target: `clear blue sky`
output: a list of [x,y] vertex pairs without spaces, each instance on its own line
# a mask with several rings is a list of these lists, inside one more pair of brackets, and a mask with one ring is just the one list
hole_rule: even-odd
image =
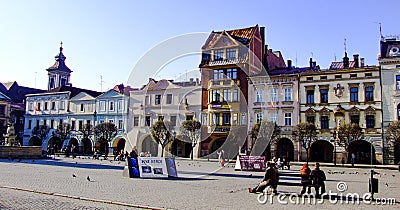
[[[90,0],[86,1],[74,0],[65,1],[25,0],[0,0],[0,81],[16,81],[21,85],[34,87],[36,78],[36,87],[45,89],[47,84],[47,73],[45,69],[54,64],[54,57],[58,52],[60,40],[64,43],[64,53],[67,58],[67,64],[73,71],[71,81],[74,86],[96,90],[100,90],[100,74],[104,79],[103,91],[117,84],[126,83],[131,72],[137,61],[150,49],[166,39],[183,34],[195,32],[204,32],[253,26],[257,24],[266,27],[266,41],[270,48],[281,51],[285,59],[292,59],[294,65],[297,57],[297,66],[306,66],[311,55],[322,68],[328,68],[330,63],[336,57],[338,61],[343,57],[344,51],[343,41],[347,38],[347,50],[350,56],[355,53],[365,58],[368,65],[376,65],[379,51],[379,22],[382,23],[383,35],[400,34],[398,11],[400,6],[400,1],[392,0],[368,1],[363,0],[291,1],[286,0],[264,1],[172,1],[118,1]],[[176,64],[171,68],[159,74],[157,78],[166,77],[175,78],[179,73],[198,68],[199,57],[194,56]],[[135,81],[135,84],[143,84],[147,81]]]

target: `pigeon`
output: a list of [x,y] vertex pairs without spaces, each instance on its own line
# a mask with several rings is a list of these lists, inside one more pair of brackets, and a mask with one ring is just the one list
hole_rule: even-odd
[[88,176],[87,175],[87,180],[90,181],[91,181],[90,177]]
[[393,175],[392,173],[392,177],[395,177],[394,173]]
[[76,161],[75,164],[78,164]]
[[251,174],[249,175],[248,176],[248,177],[252,177],[252,174]]
[[76,177],[76,175],[74,174],[72,174],[72,177]]
[[385,183],[385,186],[388,187],[388,183]]

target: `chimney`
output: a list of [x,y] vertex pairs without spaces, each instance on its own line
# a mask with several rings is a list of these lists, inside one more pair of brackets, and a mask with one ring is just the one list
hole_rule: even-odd
[[353,57],[355,63],[354,67],[357,68],[359,68],[359,54],[354,54]]
[[[261,46],[261,52],[262,50],[261,55],[262,56],[261,59],[265,59],[264,58],[265,50],[264,46],[265,44],[265,27],[260,27],[261,44],[262,48]],[[264,61],[262,60],[261,62],[264,64]]]
[[364,68],[365,63],[364,59],[365,60],[364,58],[360,58],[360,67],[363,68]]
[[309,65],[310,69],[313,69],[313,62],[312,58],[310,58]]
[[292,61],[291,60],[287,60],[287,67],[289,70],[292,69]]
[[345,56],[343,58],[343,62],[344,68],[348,68],[349,66],[349,59],[347,55],[347,52],[345,52]]

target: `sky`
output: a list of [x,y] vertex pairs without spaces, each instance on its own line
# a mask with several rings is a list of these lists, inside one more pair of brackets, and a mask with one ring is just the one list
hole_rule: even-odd
[[[378,59],[380,35],[379,22],[382,27],[383,36],[400,34],[400,30],[397,16],[400,1],[394,0],[367,1],[363,0],[312,0],[297,1],[293,0],[227,1],[204,0],[200,1],[145,1],[123,0],[114,1],[98,0],[71,0],[67,1],[49,0],[0,0],[0,82],[16,81],[23,86],[46,89],[48,78],[46,69],[54,64],[54,58],[57,54],[62,40],[67,65],[72,71],[71,80],[72,86],[100,91],[104,91],[119,83],[128,84],[138,88],[148,82],[143,75],[157,79],[187,79],[197,74],[200,58],[198,53],[178,57],[166,63],[157,70],[152,65],[135,68],[141,59],[163,43],[176,37],[194,33],[204,34],[204,38],[198,36],[191,44],[200,50],[207,34],[214,30],[217,31],[248,27],[257,25],[266,27],[266,42],[271,49],[281,51],[285,60],[291,59],[295,66],[307,66],[311,56],[322,69],[329,68],[331,61],[341,60],[344,54],[344,39],[346,39],[346,48],[351,60],[353,54],[358,54],[365,59],[366,65],[378,65]],[[187,43],[177,44],[176,48],[186,47]],[[186,72],[192,72],[190,76],[180,76]],[[154,56],[150,59],[156,61],[158,57]]]

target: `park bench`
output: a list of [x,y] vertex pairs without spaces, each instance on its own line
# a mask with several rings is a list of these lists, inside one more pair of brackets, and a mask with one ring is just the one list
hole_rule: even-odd
[[[301,181],[301,174],[296,172],[297,173],[287,172],[279,172],[278,175],[279,175],[279,179],[278,186],[302,186]],[[284,181],[283,182],[282,177],[289,177],[289,180],[292,180],[290,181]],[[295,179],[293,178],[294,176],[295,178]],[[312,186],[314,185],[309,185]]]

